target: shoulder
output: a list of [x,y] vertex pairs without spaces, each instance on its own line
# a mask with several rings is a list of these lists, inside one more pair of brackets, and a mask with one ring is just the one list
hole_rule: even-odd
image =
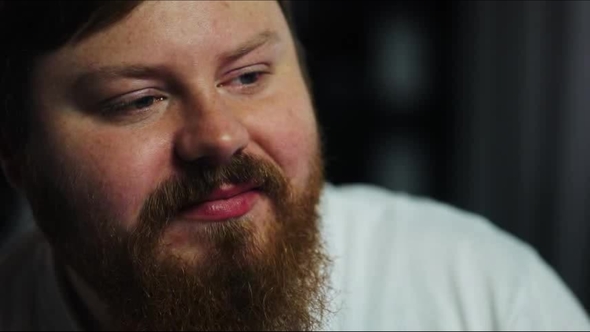
[[49,249],[49,247],[41,233],[36,228],[30,228],[12,236],[8,240],[0,249],[0,280],[5,284],[9,284],[15,279],[19,279],[19,274],[27,273],[38,267],[38,263]]
[[360,252],[376,257],[381,257],[385,254],[395,256],[405,262],[407,257],[399,254],[404,253],[415,262],[419,260],[436,261],[438,266],[442,264],[465,267],[472,265],[467,271],[476,271],[491,272],[501,268],[521,267],[522,261],[529,261],[536,256],[535,251],[527,244],[499,228],[484,218],[480,216],[431,199],[393,192],[370,185],[352,185],[339,187],[327,185],[322,202],[322,214],[327,236],[336,242],[332,245],[339,247],[341,252],[350,252],[350,246],[358,247]]
[[[390,191],[369,185],[357,185],[339,186],[327,185],[322,199],[321,212],[327,246],[334,257],[334,282],[341,291],[347,308],[344,326],[356,328],[389,329],[505,329],[522,314],[536,316],[530,312],[522,313],[532,280],[545,280],[552,287],[567,292],[559,279],[544,277],[555,274],[529,245],[497,227],[482,217],[433,200]],[[569,301],[571,307],[577,307],[576,301]],[[401,315],[392,316],[393,310]]]
[[[0,284],[2,288],[2,296],[0,296],[0,330],[10,330],[35,329],[38,325],[40,319],[36,316],[39,312],[39,303],[45,303],[53,305],[54,291],[53,283],[54,279],[52,271],[50,248],[43,235],[34,228],[23,231],[9,239],[0,252]],[[54,305],[52,311],[58,308]]]
[[517,251],[527,255],[533,250],[526,244],[493,224],[483,217],[431,199],[391,191],[371,185],[355,185],[339,186],[327,185],[322,199],[321,212],[325,228],[331,232],[351,232],[362,236],[357,241],[370,237],[372,242],[385,234],[387,243],[395,240],[398,244],[429,250],[442,247],[463,249],[467,246],[477,245],[479,253],[483,253],[490,249],[497,254]]

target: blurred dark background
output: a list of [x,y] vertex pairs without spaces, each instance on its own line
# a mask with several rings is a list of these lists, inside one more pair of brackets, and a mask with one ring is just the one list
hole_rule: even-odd
[[[590,238],[590,165],[590,20],[590,2],[576,1],[537,2],[533,1],[390,1],[376,2],[308,1],[293,1],[298,34],[306,49],[320,121],[323,126],[327,152],[328,178],[333,183],[366,182],[418,195],[428,196],[483,215],[502,228],[531,244],[557,271],[586,307],[590,309]],[[0,180],[0,242],[17,229],[27,213],[22,211],[23,202]]]
[[556,270],[585,305],[590,309],[590,207],[590,99],[590,1],[566,1],[384,1],[380,2],[312,1],[293,1],[297,30],[307,52],[319,116],[325,132],[329,179],[335,183],[367,182],[414,194],[428,196],[483,215],[496,224],[532,245]]

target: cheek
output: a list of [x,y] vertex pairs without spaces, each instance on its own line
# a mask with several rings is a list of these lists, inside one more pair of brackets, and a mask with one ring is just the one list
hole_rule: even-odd
[[298,188],[305,184],[310,172],[310,163],[318,151],[319,146],[318,141],[318,136],[315,118],[310,104],[306,102],[290,103],[296,107],[286,107],[280,112],[275,111],[272,115],[264,117],[265,122],[259,120],[263,117],[258,117],[258,123],[255,124],[251,133],[254,142],[275,162],[279,165],[285,174]]
[[[154,135],[135,135],[131,136],[114,133],[103,133],[99,136],[90,133],[76,135],[80,139],[74,140],[69,139],[69,144],[57,141],[54,146],[67,146],[67,149],[54,149],[53,156],[60,156],[63,161],[63,168],[74,174],[83,181],[74,188],[74,193],[86,191],[93,195],[93,199],[99,200],[100,204],[91,204],[109,211],[100,211],[113,217],[123,228],[128,229],[134,227],[145,197],[155,189],[155,185],[160,182],[165,165],[169,158],[167,153],[169,142]],[[93,207],[88,207],[90,212]]]

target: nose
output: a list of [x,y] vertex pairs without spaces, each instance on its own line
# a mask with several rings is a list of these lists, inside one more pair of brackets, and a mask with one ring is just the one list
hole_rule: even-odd
[[228,108],[223,106],[218,103],[209,103],[209,105],[205,105],[201,102],[200,106],[194,107],[184,116],[184,125],[177,139],[176,146],[176,153],[179,158],[186,162],[193,162],[199,160],[204,160],[214,163],[226,163],[236,154],[242,151],[248,144],[250,140],[250,136],[247,129],[237,116]]

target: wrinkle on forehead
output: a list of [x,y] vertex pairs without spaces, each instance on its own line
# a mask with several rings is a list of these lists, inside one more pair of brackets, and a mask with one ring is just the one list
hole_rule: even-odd
[[70,87],[82,72],[105,66],[139,64],[156,68],[162,68],[163,64],[172,65],[178,68],[206,70],[204,63],[213,61],[223,53],[234,49],[256,34],[270,30],[276,32],[282,40],[290,42],[291,38],[288,25],[277,2],[273,1],[252,2],[248,1],[223,2],[217,1],[165,1],[161,2],[145,1],[138,6],[128,15],[119,21],[76,44],[70,44],[41,58],[35,67],[33,75],[34,86],[46,86],[40,94],[55,101],[61,92],[47,82],[70,82]]
[[[122,62],[137,63],[139,59],[153,59],[178,55],[180,51],[198,52],[225,51],[239,45],[244,39],[266,30],[279,31],[283,38],[290,32],[278,4],[274,1],[253,2],[249,1],[226,2],[214,1],[170,1],[158,2],[146,1],[136,8],[125,18],[79,43],[65,47],[68,60],[68,64],[64,69],[83,65],[87,67],[103,65],[105,52],[111,54],[106,58]],[[137,61],[122,61],[126,59],[132,59]]]

